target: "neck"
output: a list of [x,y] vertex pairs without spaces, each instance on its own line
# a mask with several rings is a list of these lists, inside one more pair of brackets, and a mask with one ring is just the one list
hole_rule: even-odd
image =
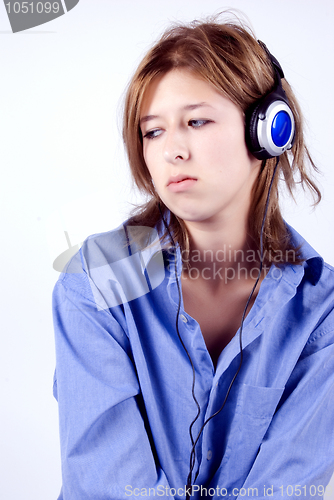
[[211,220],[202,222],[185,222],[189,234],[190,246],[190,250],[202,254],[209,251],[216,253],[225,248],[234,251],[244,251],[253,247],[248,232],[248,216],[241,217],[238,213],[236,217],[231,217],[227,220],[222,221],[218,220]]
[[209,278],[213,285],[221,281],[223,275],[225,284],[234,282],[238,276],[238,281],[251,278],[256,277],[259,267],[260,257],[252,239],[249,236],[247,229],[248,228],[247,217],[243,219],[239,218],[235,219],[231,219],[228,223],[222,224],[213,221],[205,222],[186,222],[186,226],[189,233],[189,254],[183,255],[185,273],[202,276],[202,274],[207,281]]

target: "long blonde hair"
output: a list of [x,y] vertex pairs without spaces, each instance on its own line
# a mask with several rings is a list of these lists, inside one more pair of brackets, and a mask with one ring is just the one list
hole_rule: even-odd
[[[139,125],[141,107],[146,90],[155,78],[163,75],[176,68],[188,69],[215,87],[222,95],[226,96],[245,112],[257,100],[271,91],[276,83],[272,64],[265,51],[257,41],[250,28],[240,21],[219,22],[215,19],[204,21],[195,21],[189,24],[174,26],[166,31],[159,40],[148,52],[140,64],[129,85],[126,96],[124,114],[123,137],[133,178],[139,190],[147,195],[148,201],[136,211],[131,220],[132,224],[155,226],[161,218],[159,204],[163,214],[167,213],[167,208],[158,197],[143,157],[142,137]],[[317,170],[304,143],[302,115],[298,103],[288,82],[283,78],[282,84],[287,96],[296,123],[295,141],[291,150],[281,155],[277,172],[273,183],[264,231],[263,243],[264,253],[270,263],[270,255],[282,255],[281,262],[301,262],[298,252],[293,248],[279,207],[279,178],[283,177],[288,191],[292,195],[297,183],[310,190],[315,198],[315,204],[321,200],[321,194],[307,169]],[[257,180],[254,185],[249,216],[249,233],[258,248],[263,216],[269,187],[276,161],[273,157],[263,162]],[[188,236],[184,222],[171,213],[169,225],[176,241],[185,249],[188,244]]]

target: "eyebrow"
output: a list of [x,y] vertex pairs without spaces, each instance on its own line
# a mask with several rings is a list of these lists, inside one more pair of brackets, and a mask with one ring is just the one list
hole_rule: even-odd
[[[197,109],[203,107],[212,107],[211,105],[205,102],[202,102],[194,104],[188,104],[181,109],[185,111]],[[147,116],[143,116],[140,120],[140,124],[147,122],[154,119],[159,118],[159,115],[145,115]]]

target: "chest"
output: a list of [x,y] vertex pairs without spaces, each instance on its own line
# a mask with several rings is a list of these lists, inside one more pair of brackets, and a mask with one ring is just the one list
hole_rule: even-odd
[[[239,287],[212,288],[208,287],[204,284],[186,279],[182,279],[182,286],[183,298],[185,311],[199,323],[206,346],[215,367],[222,351],[235,335],[239,328],[241,323],[244,310],[248,297],[254,283],[241,284]],[[247,311],[250,309],[255,300],[256,296],[254,292],[251,302]]]

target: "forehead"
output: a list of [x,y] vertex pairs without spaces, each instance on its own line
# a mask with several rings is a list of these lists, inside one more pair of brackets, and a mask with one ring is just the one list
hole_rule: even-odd
[[167,73],[154,79],[147,88],[144,94],[140,114],[141,118],[151,112],[157,112],[161,109],[168,108],[176,108],[191,107],[196,104],[207,102],[214,103],[221,99],[227,99],[211,84],[190,70],[180,69],[174,69]]

